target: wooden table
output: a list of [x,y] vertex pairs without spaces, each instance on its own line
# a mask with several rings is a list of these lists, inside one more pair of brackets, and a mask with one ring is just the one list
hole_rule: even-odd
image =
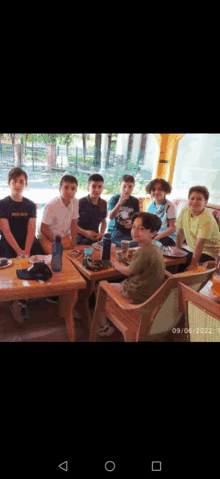
[[76,268],[72,265],[68,258],[64,255],[63,258],[63,270],[60,272],[53,272],[52,278],[43,283],[36,280],[22,280],[17,277],[16,270],[20,269],[18,265],[19,260],[16,258],[12,259],[12,265],[6,268],[0,270],[0,302],[9,302],[9,301],[25,299],[36,298],[59,295],[59,316],[65,318],[66,325],[70,342],[71,341],[75,341],[75,329],[73,309],[78,299],[78,290],[87,288],[87,283]]
[[[110,268],[96,272],[91,271],[86,269],[83,265],[83,260],[84,256],[83,254],[84,248],[89,247],[80,245],[75,249],[79,249],[81,254],[77,257],[71,256],[69,250],[64,251],[67,256],[87,281],[87,288],[83,292],[79,293],[79,300],[82,304],[81,305],[81,309],[83,309],[83,315],[86,319],[86,325],[89,329],[91,326],[92,320],[88,301],[90,296],[95,290],[97,283],[101,280],[107,280],[112,279],[125,278],[125,276],[114,268]],[[165,267],[173,266],[185,263],[186,261],[186,257],[176,258],[164,257],[165,261]],[[102,255],[101,251],[93,249],[93,254],[92,259],[96,260],[100,260]],[[111,262],[115,261],[117,251],[121,251],[122,248],[116,247],[115,251],[111,255]]]

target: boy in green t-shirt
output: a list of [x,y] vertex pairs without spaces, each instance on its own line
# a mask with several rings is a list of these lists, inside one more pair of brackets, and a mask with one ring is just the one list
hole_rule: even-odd
[[[132,259],[130,263],[127,267],[117,260],[113,262],[113,267],[126,276],[128,277],[120,283],[111,283],[115,290],[121,294],[128,301],[135,304],[140,304],[152,296],[163,283],[165,274],[165,262],[162,254],[159,248],[151,242],[161,227],[161,220],[155,215],[150,213],[142,212],[133,214],[131,220],[132,226],[131,231],[131,235],[134,241],[137,242],[139,247],[135,250],[128,252],[127,257]],[[101,326],[98,332],[100,336],[111,335],[116,329],[109,324],[105,315],[103,313]]]
[[217,222],[211,213],[204,208],[208,204],[209,193],[206,187],[202,186],[196,186],[189,189],[188,198],[188,206],[183,208],[175,224],[177,227],[177,236],[176,247],[181,248],[185,237],[187,244],[183,249],[188,252],[187,259],[187,263],[179,266],[179,272],[186,270],[188,271],[196,269],[198,263],[204,263],[208,261],[212,261],[216,259],[220,248],[220,234]]

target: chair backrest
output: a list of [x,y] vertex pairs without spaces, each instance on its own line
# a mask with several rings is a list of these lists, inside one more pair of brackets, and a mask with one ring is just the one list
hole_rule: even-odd
[[209,279],[212,275],[215,269],[211,269],[201,273],[190,274],[190,272],[181,274],[173,275],[170,273],[165,277],[169,277],[165,282],[138,311],[142,314],[139,337],[146,337],[147,334],[151,336],[165,333],[175,327],[179,322],[184,310],[183,304],[181,301],[179,293],[178,285],[180,281],[185,284],[198,291]]
[[199,293],[194,291],[190,288],[180,282],[179,285],[179,293],[183,300],[186,322],[186,332],[189,338],[186,338],[192,342],[220,342],[220,305],[216,303]]

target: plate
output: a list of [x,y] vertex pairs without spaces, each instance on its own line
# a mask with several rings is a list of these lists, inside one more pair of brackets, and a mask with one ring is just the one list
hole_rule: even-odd
[[176,251],[176,247],[164,247],[160,249],[162,250],[161,251],[164,256],[172,257],[176,257],[176,258],[180,257],[184,257],[188,255],[188,252],[182,250],[178,251]]
[[[31,256],[28,260],[29,262],[33,264],[42,260],[47,264],[51,262],[52,256],[53,255],[33,255],[35,256]],[[36,258],[38,259],[35,259]]]
[[0,261],[4,259],[7,259],[8,263],[6,265],[0,266],[0,269],[6,268],[12,264],[12,260],[7,258],[0,258]]

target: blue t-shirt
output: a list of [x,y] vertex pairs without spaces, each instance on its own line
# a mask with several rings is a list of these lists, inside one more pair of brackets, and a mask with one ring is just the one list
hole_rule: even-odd
[[89,196],[84,197],[79,200],[79,211],[78,226],[86,230],[91,230],[97,233],[99,232],[99,226],[102,220],[106,218],[107,214],[107,203],[104,199],[100,198],[97,205],[93,204],[90,200],[90,194]]
[[[163,232],[168,228],[169,228],[169,220],[177,219],[176,218],[176,211],[175,207],[172,202],[168,201],[170,200],[165,199],[163,203],[157,208],[155,201],[152,202],[146,209],[147,212],[157,215],[161,220],[162,224],[160,229],[157,234],[159,234]],[[166,236],[171,237],[175,243],[176,241],[176,232]]]
[[[121,246],[121,240],[127,240],[131,241],[130,246],[135,247],[133,246],[138,246],[138,242],[133,242],[131,235],[131,230],[124,227],[125,221],[130,220],[133,214],[140,211],[139,206],[139,202],[137,198],[131,195],[127,201],[121,206],[115,218],[109,221],[108,227],[108,231],[112,236],[112,242],[116,244],[117,246]],[[121,195],[119,194],[114,196],[109,200],[108,207],[108,211],[111,211],[116,205]]]

